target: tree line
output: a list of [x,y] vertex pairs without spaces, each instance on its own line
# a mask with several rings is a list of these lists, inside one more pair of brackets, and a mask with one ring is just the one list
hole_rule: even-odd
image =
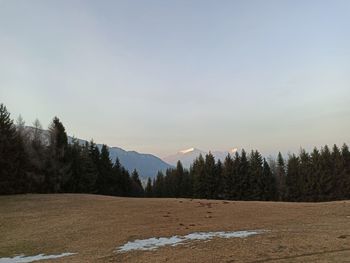
[[319,149],[315,148],[310,154],[301,148],[299,155],[291,154],[285,160],[280,152],[276,160],[271,159],[267,160],[257,151],[252,151],[248,154],[243,150],[227,156],[223,162],[215,159],[211,153],[204,156],[200,155],[192,164],[190,169],[184,169],[180,161],[175,168],[168,169],[164,174],[161,170],[153,180],[149,178],[144,189],[136,169],[130,174],[120,163],[118,159],[113,164],[109,156],[108,148],[105,144],[100,149],[93,141],[83,144],[74,139],[70,144],[63,125],[56,116],[50,125],[46,139],[39,121],[35,121],[32,129],[29,133],[20,117],[15,125],[5,106],[0,103],[0,194],[35,193],[89,193],[122,196],[146,197],[195,198],[238,200],[285,201],[325,201],[350,199],[350,151],[345,143],[340,149],[335,145],[330,149],[327,145]]
[[348,146],[344,144],[340,150],[335,144],[331,151],[327,145],[318,150],[316,147],[310,154],[302,148],[298,156],[291,154],[286,162],[280,152],[276,160],[267,160],[257,151],[253,151],[248,155],[243,149],[240,153],[236,152],[234,156],[228,155],[223,162],[214,160],[214,156],[210,153],[205,156],[199,156],[193,163],[189,171],[183,168],[181,162],[178,162],[176,168],[167,170],[165,174],[160,171],[154,180],[149,179],[145,189],[145,195],[149,197],[179,197],[236,200],[277,201],[300,201],[308,202],[350,199],[350,154]]
[[138,174],[136,170],[130,175],[117,159],[115,163],[110,162],[108,147],[104,144],[100,150],[93,141],[81,145],[75,138],[70,144],[65,129],[61,121],[55,116],[49,127],[47,135],[42,129],[40,122],[36,119],[32,128],[26,128],[23,118],[19,117],[15,125],[4,105],[0,103],[0,194],[39,193],[89,193],[122,196],[143,196],[144,191]]

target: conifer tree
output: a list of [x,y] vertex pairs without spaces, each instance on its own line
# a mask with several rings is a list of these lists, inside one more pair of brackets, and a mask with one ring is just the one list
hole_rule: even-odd
[[312,167],[310,155],[303,149],[300,150],[299,158],[300,162],[299,163],[299,173],[298,182],[299,193],[298,200],[312,200],[312,191],[313,189],[311,188],[314,183],[312,181],[312,177],[310,176],[312,173]]
[[277,171],[276,175],[277,187],[279,198],[279,200],[283,200],[284,198],[283,193],[285,193],[285,179],[286,175],[285,168],[285,162],[281,153],[281,152],[278,153],[277,162]]
[[154,196],[157,197],[165,197],[164,188],[164,175],[160,170],[157,174],[155,181],[153,184],[153,188]]
[[21,136],[17,132],[9,113],[4,105],[0,103],[0,194],[8,194],[21,193],[26,192],[26,174],[27,156],[25,155],[23,143]]
[[56,116],[54,118],[49,128],[50,138],[50,143],[47,152],[48,152],[46,162],[45,180],[46,188],[47,192],[60,192],[63,190],[63,186],[69,179],[70,176],[69,171],[69,160],[67,160],[66,151],[67,151],[68,141],[64,126]]
[[132,191],[132,196],[139,197],[143,196],[143,189],[142,184],[139,178],[138,172],[137,172],[135,168],[131,176],[133,188]]
[[333,163],[332,165],[332,160],[331,153],[327,145],[321,149],[320,164],[320,168],[321,168],[319,181],[320,185],[320,198],[319,196],[320,201],[324,201],[331,200],[332,191],[334,191],[334,178],[332,169]]
[[300,195],[299,186],[298,188],[299,176],[299,158],[297,157],[293,154],[293,155],[289,156],[287,167],[286,186],[286,200],[289,201],[298,201]]
[[346,199],[350,199],[350,154],[349,147],[345,144],[344,143],[341,150],[341,154],[343,163],[343,169],[341,179],[343,186],[343,198]]
[[152,183],[151,178],[148,178],[146,187],[145,188],[145,196],[148,197],[152,197],[153,195]]
[[234,191],[236,183],[235,181],[234,166],[234,162],[230,154],[228,154],[225,159],[224,163],[223,172],[224,189],[223,190],[224,198],[227,199],[235,199],[236,195],[236,194]]
[[248,200],[249,198],[250,189],[251,185],[250,186],[249,166],[249,162],[246,153],[247,152],[243,149],[242,148],[241,155],[239,162],[238,175],[237,180],[241,183],[239,183],[241,187],[238,190],[238,199],[241,200]]
[[88,145],[87,143],[81,150],[80,154],[81,164],[81,175],[79,183],[77,189],[78,192],[83,193],[94,193],[95,189],[95,186],[98,174],[96,165],[95,164],[89,154],[89,150]]
[[202,155],[200,155],[194,162],[191,169],[191,173],[193,174],[194,182],[194,197],[199,198],[206,198],[206,180],[205,167],[205,163],[204,159]]
[[41,193],[46,192],[45,185],[45,161],[47,158],[47,152],[45,146],[43,142],[42,127],[40,122],[37,118],[33,123],[33,133],[28,135],[29,139],[28,146],[27,144],[28,158],[29,166],[27,171],[28,177],[28,192],[37,192]]
[[215,199],[216,197],[216,189],[218,186],[218,176],[216,173],[216,166],[214,156],[209,152],[210,153],[205,156],[204,175],[204,179],[203,177],[204,185],[204,198],[211,199]]
[[263,168],[262,169],[263,162],[262,158],[259,152],[257,151],[252,151],[250,156],[249,163],[249,178],[248,183],[249,181],[248,196],[248,200],[259,200],[263,195],[263,188],[264,188],[263,184],[264,184],[262,176]]
[[188,198],[193,197],[193,178],[192,176],[187,169],[185,170],[184,171],[183,178],[181,186],[181,192],[180,197],[183,197]]
[[262,199],[259,200],[266,200],[270,201],[273,200],[277,200],[278,195],[277,193],[277,189],[276,180],[272,173],[270,168],[265,158],[263,160],[262,185]]
[[113,166],[111,160],[109,156],[109,151],[106,145],[102,145],[99,161],[98,168],[98,174],[96,182],[96,187],[99,194],[112,195],[114,194],[113,179],[113,172],[112,170]]
[[312,201],[319,201],[321,193],[320,186],[320,180],[319,182],[321,170],[320,154],[319,150],[315,147],[312,152],[310,156],[311,166],[311,171],[309,177],[309,188],[308,186],[309,192],[309,200]]
[[174,177],[173,183],[174,185],[174,196],[176,197],[180,197],[182,193],[183,189],[180,188],[183,186],[184,176],[184,170],[181,161],[178,161],[177,164],[176,168],[173,175]]
[[333,200],[340,200],[345,198],[345,194],[346,190],[344,188],[345,184],[344,183],[343,176],[343,172],[345,169],[341,152],[339,148],[334,144],[332,151],[331,156],[333,167],[332,166],[333,175],[334,189],[338,189],[336,191],[332,191],[332,194],[330,198]]

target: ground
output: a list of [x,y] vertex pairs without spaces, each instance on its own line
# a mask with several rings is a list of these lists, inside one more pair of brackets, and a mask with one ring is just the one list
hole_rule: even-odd
[[[343,201],[323,203],[244,202],[231,202],[219,200],[173,199],[149,199],[125,198],[90,195],[58,194],[56,195],[24,195],[0,197],[0,257],[11,257],[19,254],[34,255],[42,253],[49,254],[59,254],[65,252],[76,252],[76,255],[44,262],[188,262],[330,262],[350,262],[350,201]],[[224,231],[253,230],[264,229],[269,231],[259,235],[242,238],[223,239],[217,238],[207,242],[197,241],[174,247],[166,247],[151,251],[141,251],[122,253],[117,253],[115,249],[129,241],[154,237],[167,237],[201,231]]]

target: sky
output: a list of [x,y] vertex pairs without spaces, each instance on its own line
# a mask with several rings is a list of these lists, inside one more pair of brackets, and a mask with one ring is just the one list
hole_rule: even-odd
[[350,1],[344,0],[240,0],[174,0],[76,1],[66,0],[0,0],[0,101],[6,105],[15,120],[20,113],[29,126],[37,117],[46,128],[54,116],[58,116],[65,126],[68,133],[77,137],[141,152],[152,153],[162,157],[186,148],[195,147],[205,150],[224,150],[232,148],[258,149],[265,155],[298,151],[301,146],[310,149],[315,146],[350,143]]

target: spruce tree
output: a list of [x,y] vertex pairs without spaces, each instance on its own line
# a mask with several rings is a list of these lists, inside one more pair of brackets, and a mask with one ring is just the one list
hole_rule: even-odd
[[223,189],[224,198],[227,199],[231,199],[231,200],[235,198],[235,194],[236,194],[234,191],[236,183],[235,181],[234,166],[234,162],[230,154],[228,154],[225,159],[224,164],[223,171],[224,191]]
[[320,197],[319,197],[321,201],[326,201],[331,200],[332,192],[333,194],[335,181],[334,179],[332,167],[333,167],[331,153],[327,145],[321,149],[320,163],[321,169],[319,181],[320,185]]
[[345,198],[345,193],[346,191],[344,187],[345,186],[343,178],[343,172],[345,169],[341,152],[339,148],[334,144],[331,155],[333,167],[332,168],[333,173],[334,189],[337,189],[332,192],[331,199],[334,200],[340,200]]
[[154,196],[157,197],[165,197],[164,180],[164,175],[160,170],[157,174],[156,178],[153,184],[153,188]]
[[320,158],[320,154],[319,150],[315,147],[312,152],[310,156],[311,158],[311,171],[309,177],[309,193],[310,201],[319,201],[320,199],[321,194],[320,185],[320,175],[322,170],[321,165]]
[[285,193],[285,179],[286,175],[285,166],[285,162],[281,153],[281,152],[278,153],[277,162],[277,171],[276,175],[277,187],[279,198],[279,200],[283,200],[284,198],[283,194]]
[[45,177],[46,191],[55,193],[63,191],[63,185],[68,181],[70,176],[69,172],[70,166],[69,161],[66,154],[67,151],[68,141],[64,126],[56,116],[54,118],[49,128],[50,138],[50,143],[47,152],[46,166]]
[[216,165],[214,156],[209,152],[209,154],[207,154],[205,158],[204,173],[204,198],[211,199],[215,199],[216,197],[216,192],[218,185],[218,175],[216,172]]
[[200,155],[194,162],[191,168],[191,173],[193,174],[194,182],[194,196],[197,198],[206,198],[206,178],[205,163],[204,159],[202,155]]
[[246,153],[247,152],[243,149],[242,149],[240,158],[239,163],[238,173],[237,180],[241,186],[238,190],[238,199],[241,200],[247,200],[251,197],[249,197],[250,193],[250,189],[251,185],[250,186],[249,167],[249,162]]
[[106,145],[102,145],[100,156],[98,162],[98,173],[96,183],[96,187],[99,194],[109,195],[113,195],[114,194],[113,177],[113,170],[112,172],[113,166],[109,155],[109,151]]
[[341,151],[342,160],[343,164],[343,168],[341,177],[341,181],[343,185],[343,198],[346,199],[350,199],[350,154],[349,147],[345,144],[343,144]]
[[151,178],[148,178],[146,187],[145,188],[145,196],[148,197],[152,197],[153,193],[152,184]]
[[132,173],[131,177],[133,185],[132,194],[132,196],[139,197],[143,196],[144,192],[141,181],[140,181],[138,173],[135,168],[134,171]]
[[262,185],[262,199],[259,200],[265,200],[269,201],[276,200],[278,199],[277,186],[275,177],[274,177],[270,168],[265,158],[263,160]]
[[299,159],[300,160],[299,167],[299,172],[298,183],[299,193],[298,200],[304,200],[311,201],[312,199],[313,184],[312,179],[310,176],[312,172],[312,165],[310,155],[303,149],[300,150]]
[[3,104],[0,104],[0,194],[8,194],[21,193],[26,192],[26,180],[27,182],[26,174],[27,158],[24,147],[22,139],[11,119],[10,114],[7,109]]
[[262,177],[263,167],[262,169],[263,161],[262,157],[258,151],[252,151],[250,156],[249,163],[249,178],[248,183],[249,181],[248,196],[248,200],[259,200],[263,195],[264,182]]
[[28,149],[29,163],[30,167],[29,167],[27,172],[28,176],[28,192],[37,192],[41,193],[46,192],[45,185],[45,161],[47,157],[46,147],[43,142],[43,136],[42,127],[40,122],[37,118],[33,123],[33,132],[29,136],[29,144]]
[[286,200],[289,201],[298,201],[300,194],[298,182],[299,182],[299,158],[294,155],[294,154],[289,157],[287,166],[286,187]]
[[184,169],[180,160],[179,162],[178,160],[176,168],[174,172],[174,188],[175,186],[174,192],[174,196],[176,197],[180,197],[182,193],[183,189],[180,188],[183,187],[184,175]]

